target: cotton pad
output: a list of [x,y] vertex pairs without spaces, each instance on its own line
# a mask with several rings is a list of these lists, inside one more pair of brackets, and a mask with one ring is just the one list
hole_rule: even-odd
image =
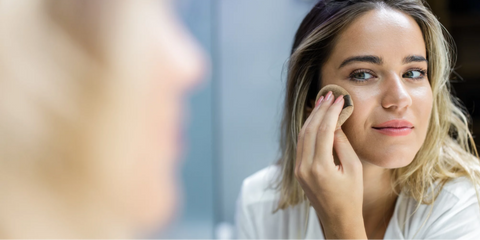
[[337,123],[337,127],[341,126],[350,116],[352,114],[354,107],[353,102],[351,98],[349,93],[343,88],[339,86],[334,84],[329,84],[331,85],[327,85],[321,89],[317,95],[316,99],[316,103],[321,96],[325,96],[331,90],[335,98],[334,99],[338,98],[340,95],[344,95],[344,104],[343,109],[340,114]]

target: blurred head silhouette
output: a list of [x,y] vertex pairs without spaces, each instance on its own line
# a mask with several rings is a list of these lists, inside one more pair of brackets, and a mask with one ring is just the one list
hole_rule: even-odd
[[185,106],[185,95],[203,75],[204,64],[202,54],[174,16],[169,1],[136,0],[0,0],[0,238],[125,238],[139,236],[163,226],[172,214],[176,200],[176,167],[181,150],[180,136]]

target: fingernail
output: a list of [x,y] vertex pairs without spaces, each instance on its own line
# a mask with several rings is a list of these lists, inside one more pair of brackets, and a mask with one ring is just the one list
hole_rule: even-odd
[[332,95],[332,91],[329,91],[326,96],[325,99],[326,101],[330,100],[330,99]]
[[335,101],[334,103],[338,103],[341,102],[342,98],[343,100],[343,95],[340,95]]
[[316,107],[318,107],[323,100],[324,98],[322,95],[318,100],[315,106]]

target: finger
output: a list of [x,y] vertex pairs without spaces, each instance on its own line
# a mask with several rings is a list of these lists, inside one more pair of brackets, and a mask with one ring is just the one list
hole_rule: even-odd
[[343,107],[344,99],[343,101],[343,96],[339,96],[326,112],[322,122],[319,124],[317,133],[316,138],[316,143],[315,147],[317,152],[315,155],[315,160],[319,160],[325,166],[331,167],[335,167],[333,159],[333,150],[334,134],[339,116]]
[[331,91],[326,96],[322,103],[317,107],[318,109],[312,114],[312,118],[308,125],[309,126],[305,126],[304,140],[303,145],[303,152],[302,161],[308,161],[308,165],[311,165],[313,163],[316,150],[316,142],[319,126],[327,111],[333,102],[334,97]]
[[333,146],[340,162],[345,172],[349,173],[353,173],[359,170],[362,166],[357,154],[354,150],[347,137],[341,128],[335,131],[334,136],[334,144]]
[[[313,110],[310,114],[310,115],[305,122],[300,132],[297,140],[296,157],[296,168],[297,168],[301,165],[304,149],[304,142],[305,130],[310,123],[313,117],[318,110],[320,105],[322,104],[324,97],[322,96],[323,97],[319,98],[314,109]],[[307,153],[307,155],[310,155],[310,154]],[[312,152],[311,156],[313,156]]]

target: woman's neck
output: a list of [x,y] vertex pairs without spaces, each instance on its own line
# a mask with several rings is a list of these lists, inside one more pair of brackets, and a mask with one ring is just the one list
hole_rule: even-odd
[[367,163],[363,162],[363,179],[364,187],[363,210],[363,217],[368,238],[383,238],[384,235],[389,222],[393,214],[396,201],[398,195],[396,195],[391,186],[391,170],[383,168]]

